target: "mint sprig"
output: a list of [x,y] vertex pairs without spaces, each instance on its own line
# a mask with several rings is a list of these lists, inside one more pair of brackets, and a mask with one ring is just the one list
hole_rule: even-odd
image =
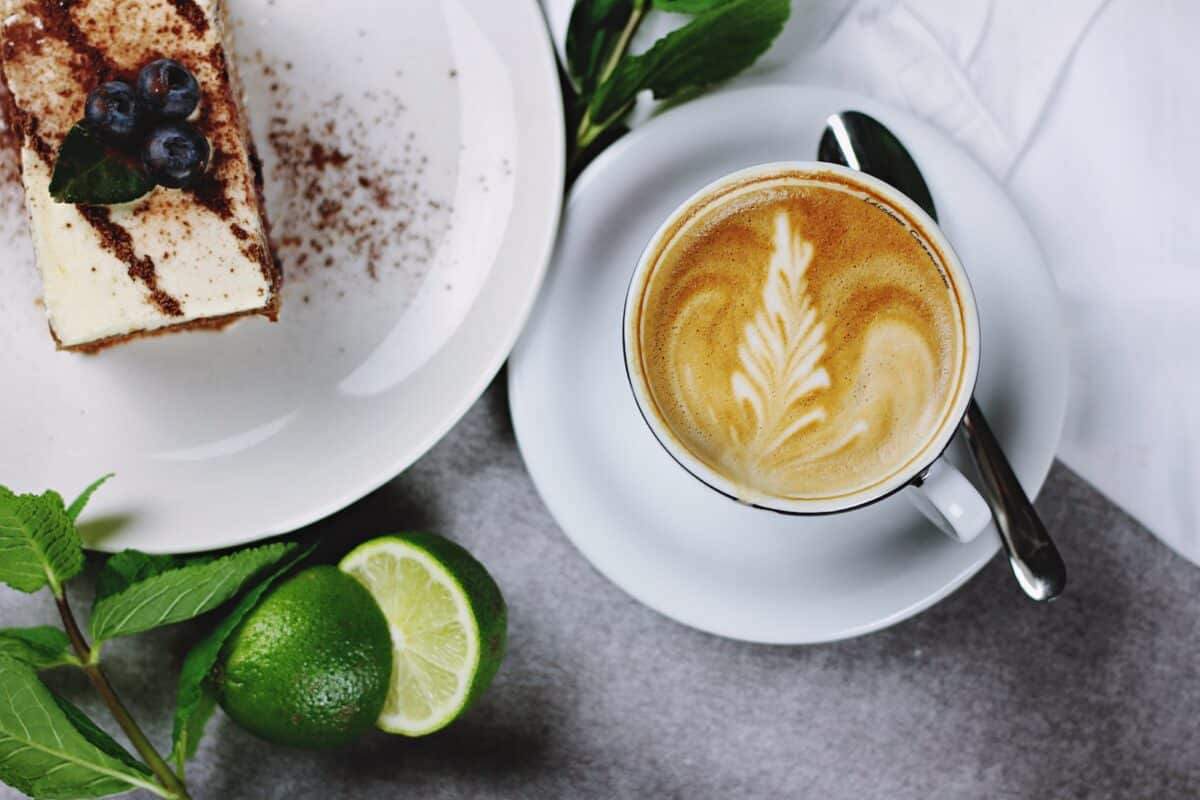
[[7,656],[0,656],[0,780],[35,798],[55,798],[64,797],[95,798],[142,788],[163,796],[168,796],[153,780],[149,771],[125,752],[123,757],[115,756],[116,743],[86,719],[83,714],[51,693],[30,666]]
[[290,558],[247,592],[213,629],[188,652],[180,673],[173,730],[173,745],[171,757],[182,776],[185,761],[194,755],[205,726],[216,706],[216,688],[212,674],[224,642],[250,611],[254,609],[272,584],[310,554],[314,548],[309,547]]
[[49,185],[49,193],[56,202],[89,205],[111,205],[132,202],[154,189],[154,183],[143,169],[131,159],[109,147],[91,131],[84,122],[78,122],[70,129],[59,149]]
[[[571,171],[573,176],[604,146],[624,131],[624,121],[640,94],[649,90],[658,101],[680,101],[716,83],[728,80],[754,63],[776,39],[790,15],[790,0],[577,0],[569,23],[566,42],[567,72],[575,95],[567,100],[573,128]],[[695,15],[688,23],[658,40],[648,51],[635,55],[628,52],[632,40],[650,9]]]
[[183,559],[173,555],[151,555],[130,548],[110,556],[97,576],[94,603],[99,603],[107,598],[115,596],[148,579],[184,565]]
[[582,97],[589,99],[606,76],[610,75],[627,48],[632,37],[649,7],[650,0],[593,0],[575,4],[569,24],[565,46],[568,71]]
[[97,599],[92,610],[89,627],[95,644],[117,637],[130,635],[194,618],[223,604],[235,595],[249,579],[286,556],[295,546],[289,543],[278,543],[239,551],[219,559],[182,562],[170,557],[153,557],[130,550],[111,558],[106,570],[115,560],[138,560],[132,575],[124,574],[106,579],[98,578]]
[[114,475],[110,473],[103,476],[95,481],[83,490],[67,508],[67,514],[73,522],[77,520],[79,516],[84,509],[94,493],[98,489]]
[[[172,800],[190,800],[182,778],[184,762],[191,757],[217,702],[213,671],[225,640],[277,578],[310,554],[289,543],[275,543],[217,556],[183,558],[124,551],[109,558],[97,576],[95,604],[88,628],[95,643],[89,643],[69,605],[65,584],[84,569],[83,546],[74,522],[108,475],[87,487],[69,507],[58,493],[17,494],[0,485],[0,581],[24,592],[50,587],[64,627],[0,628],[0,780],[36,799],[93,798],[142,789]],[[230,610],[186,658],[180,678],[172,748],[173,769],[154,747],[118,697],[101,666],[101,643],[111,638],[133,634],[195,617],[224,606]],[[84,671],[138,755],[130,754],[75,706],[52,692],[37,676],[38,671],[63,665]]]
[[56,596],[60,595],[62,583],[78,574],[83,568],[83,551],[78,534],[60,496],[51,491],[41,495],[15,494],[0,486],[0,581],[19,591],[32,593],[48,585]]
[[62,630],[49,626],[40,626],[27,628],[8,628],[0,629],[0,657],[9,657],[22,662],[39,671],[59,666],[70,665],[80,666],[81,662],[73,653],[69,639]]

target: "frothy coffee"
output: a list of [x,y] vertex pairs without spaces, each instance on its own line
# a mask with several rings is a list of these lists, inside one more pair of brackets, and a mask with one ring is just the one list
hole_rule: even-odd
[[946,424],[958,398],[965,369],[965,324],[957,287],[938,250],[920,232],[920,227],[869,189],[834,174],[788,172],[725,187],[683,216],[662,237],[630,320],[637,347],[633,368],[640,369],[653,409],[682,446],[751,497],[761,494],[795,501],[837,498],[868,489],[909,468]]

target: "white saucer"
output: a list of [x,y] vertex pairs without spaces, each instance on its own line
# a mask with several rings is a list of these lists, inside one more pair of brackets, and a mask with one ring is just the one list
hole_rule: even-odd
[[767,87],[720,94],[674,109],[619,141],[584,172],[571,195],[550,276],[531,320],[510,361],[509,384],[513,421],[522,453],[541,495],[568,536],[598,570],[641,602],[687,625],[723,636],[768,643],[812,643],[853,636],[886,627],[924,609],[970,578],[1000,547],[994,528],[967,546],[950,542],[900,497],[833,517],[786,517],[738,505],[699,484],[672,461],[642,422],[627,384],[621,351],[621,313],[626,286],[639,254],[656,227],[678,203],[717,176],[757,163],[814,157],[824,118],[833,111],[860,109],[880,118],[906,142],[926,174],[946,232],[968,270],[980,306],[983,357],[977,395],[1027,491],[1039,490],[1052,463],[1065,412],[1067,355],[1055,288],[1030,232],[1000,187],[944,135],[904,113],[846,92],[794,87]]
[[[285,273],[281,321],[245,320],[218,334],[190,333],[135,341],[92,356],[55,352],[38,299],[41,290],[15,185],[0,185],[0,371],[0,416],[8,426],[0,452],[0,483],[24,491],[58,490],[69,497],[103,473],[117,473],[86,511],[84,535],[95,548],[177,552],[213,549],[291,530],[338,510],[398,474],[431,447],[475,401],[505,360],[536,297],[557,229],[564,173],[561,98],[554,56],[536,0],[410,0],[404,3],[231,0],[238,59],[254,133],[265,167],[267,205]],[[350,159],[338,168],[313,165],[317,145]]]

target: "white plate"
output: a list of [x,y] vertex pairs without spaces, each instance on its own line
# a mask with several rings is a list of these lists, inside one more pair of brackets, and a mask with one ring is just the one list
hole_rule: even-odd
[[[410,0],[404,3],[230,0],[255,136],[266,165],[268,210],[277,236],[284,239],[284,309],[279,324],[248,319],[219,334],[194,333],[137,341],[90,357],[54,352],[37,299],[40,291],[23,217],[8,186],[0,210],[0,369],[4,370],[0,414],[7,427],[0,453],[0,482],[27,491],[53,487],[68,495],[109,470],[118,475],[93,501],[84,531],[92,546],[106,550],[190,551],[226,546],[294,529],[346,506],[411,464],[451,427],[493,377],[515,340],[541,282],[560,214],[564,140],[556,65],[536,1]],[[311,139],[337,148],[352,159],[341,167],[289,166],[278,154],[306,163]],[[363,206],[359,214],[334,213],[338,230],[309,229],[322,199]],[[360,238],[373,218],[393,235]],[[382,185],[388,209],[371,209],[371,199]],[[366,271],[373,243],[376,277]]]
[[1043,484],[1059,439],[1066,401],[1066,352],[1055,288],[1030,232],[998,184],[944,136],[912,117],[853,94],[813,88],[769,87],[720,94],[671,111],[618,142],[584,173],[570,197],[551,272],[537,308],[509,363],[511,411],[521,451],[542,496],[570,539],[601,572],[641,602],[685,624],[720,635],[769,643],[811,643],[847,637],[886,627],[926,608],[964,582],[995,554],[1000,544],[993,528],[967,546],[953,543],[936,531],[901,497],[832,517],[787,517],[739,505],[702,486],[675,464],[644,426],[626,382],[621,349],[621,317],[625,288],[642,248],[660,222],[688,195],[720,175],[760,162],[813,158],[826,114],[852,107],[873,114],[892,127],[911,149],[929,181],[946,232],[966,266],[979,302],[982,327],[982,368],[977,395],[1027,491],[1034,492]]

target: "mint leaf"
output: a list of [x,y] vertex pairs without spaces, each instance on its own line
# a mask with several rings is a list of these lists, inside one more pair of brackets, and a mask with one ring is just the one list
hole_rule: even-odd
[[217,688],[214,682],[207,676],[195,685],[194,695],[189,698],[186,706],[177,707],[173,733],[173,748],[169,759],[174,762],[176,771],[182,776],[185,768],[186,761],[194,757],[206,726],[216,708],[218,700]]
[[38,678],[31,667],[7,656],[0,656],[0,780],[35,798],[50,800],[61,798],[96,798],[142,788],[161,794],[161,789],[152,781],[147,770],[124,751],[116,755],[119,746],[70,704],[55,697]]
[[710,10],[731,0],[653,0],[653,5],[655,9],[673,13],[695,14]]
[[184,762],[194,756],[205,726],[215,708],[216,700],[216,687],[211,679],[213,670],[224,642],[250,611],[254,609],[263,596],[275,581],[312,553],[316,546],[310,546],[286,562],[245,594],[219,624],[190,650],[184,661],[179,678],[173,730],[173,747],[171,757],[176,763],[178,771],[182,774]]
[[79,709],[63,697],[51,693],[52,697],[74,728],[88,741],[104,753],[124,763],[133,771],[148,778],[153,777],[148,768],[127,751],[106,732],[98,726]]
[[69,664],[80,665],[74,654],[67,636],[60,628],[48,626],[0,629],[0,656],[8,656],[24,663],[37,670],[41,670]]
[[71,504],[67,509],[67,513],[72,521],[76,521],[90,499],[97,489],[105,483],[114,474],[110,473],[98,479],[86,488]]
[[295,548],[292,543],[277,543],[243,550],[215,559],[172,564],[164,557],[156,557],[130,551],[124,552],[116,570],[104,570],[111,576],[99,590],[89,623],[91,635],[96,643],[193,618],[220,605],[234,596],[247,581],[260,571],[279,561]]
[[649,0],[578,0],[573,8],[565,40],[565,51],[568,73],[582,97],[588,98],[612,71],[645,13]]
[[115,554],[108,558],[97,577],[95,599],[97,601],[124,591],[133,585],[169,570],[178,568],[188,563],[180,557],[169,555],[151,555],[130,548]]
[[107,148],[102,141],[91,133],[85,123],[79,122],[71,128],[60,147],[54,167],[49,188],[52,197],[56,202],[95,205],[109,205],[130,202],[139,198],[151,191],[155,187],[145,172],[128,158],[124,158]]
[[18,591],[35,592],[48,584],[57,596],[63,582],[77,575],[83,569],[84,559],[80,539],[60,497],[55,492],[47,492],[42,495],[17,495],[0,486],[0,580]]
[[732,77],[754,63],[768,48],[781,31],[790,13],[790,0],[728,0],[696,16],[686,25],[662,38],[647,53],[624,58],[610,77],[597,90],[587,109],[591,126],[603,129],[626,113],[640,92],[649,89],[658,100],[668,100]]

